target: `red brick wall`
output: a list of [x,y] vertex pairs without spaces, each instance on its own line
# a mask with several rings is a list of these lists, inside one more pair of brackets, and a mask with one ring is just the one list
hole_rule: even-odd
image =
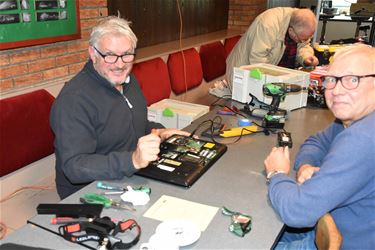
[[53,81],[63,80],[73,76],[81,69],[87,59],[88,38],[92,27],[103,17],[108,15],[107,4],[107,0],[79,0],[80,11],[81,39],[77,40],[56,43],[8,50],[0,51],[0,91],[2,92],[14,89],[23,88],[38,84],[44,84]]
[[[36,85],[41,85],[56,81],[63,81],[74,76],[82,67],[87,59],[88,38],[92,27],[103,17],[108,15],[107,0],[79,0],[80,9],[81,39],[72,41],[60,42],[52,44],[43,45],[0,51],[0,92],[5,92]],[[256,16],[266,9],[266,0],[230,0],[229,11],[228,28],[245,31]]]
[[228,25],[228,29],[234,29],[244,31],[246,31],[249,26],[255,18],[258,15],[262,12],[267,8],[267,0],[229,0],[229,6]]

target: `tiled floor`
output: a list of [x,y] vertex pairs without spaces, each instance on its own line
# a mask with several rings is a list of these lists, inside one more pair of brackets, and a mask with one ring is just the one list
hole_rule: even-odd
[[55,185],[54,178],[52,177],[46,179],[42,182],[37,185],[40,186],[46,186],[50,189],[46,190],[34,189],[28,189],[21,192],[16,195],[10,199],[0,204],[0,221],[6,225],[7,231],[6,235],[10,234],[19,228],[26,224],[27,220],[37,214],[36,207],[41,203],[57,203],[60,199],[57,193]]

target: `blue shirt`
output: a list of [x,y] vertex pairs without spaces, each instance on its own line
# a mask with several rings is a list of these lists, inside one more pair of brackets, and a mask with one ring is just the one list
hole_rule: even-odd
[[301,147],[296,159],[294,167],[297,171],[302,164],[309,164],[320,167],[320,171],[314,174],[312,178],[306,181],[301,185],[297,184],[295,180],[285,175],[276,175],[272,180],[269,187],[269,197],[274,208],[286,224],[293,227],[311,227],[315,225],[318,219],[326,213],[330,211],[343,237],[342,249],[375,249],[375,112],[373,112],[362,119],[355,122],[345,129],[339,120],[335,122],[325,130],[307,139]]

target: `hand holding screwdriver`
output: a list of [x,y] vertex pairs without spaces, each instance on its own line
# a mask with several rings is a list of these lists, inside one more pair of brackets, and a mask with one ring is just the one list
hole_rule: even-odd
[[160,147],[161,139],[157,133],[158,132],[154,132],[147,135],[140,137],[138,140],[137,146],[135,150],[132,155],[132,160],[133,164],[136,169],[139,169],[147,167],[149,163],[158,159],[158,155],[160,151]]

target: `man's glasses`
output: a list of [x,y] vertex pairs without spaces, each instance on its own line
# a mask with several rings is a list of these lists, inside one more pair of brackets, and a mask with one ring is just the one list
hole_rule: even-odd
[[301,39],[298,34],[294,28],[295,27],[290,26],[290,27],[293,31],[293,32],[295,35],[298,41],[298,43],[300,43],[305,44],[305,45],[309,43],[311,39],[311,37],[310,37],[306,39]]
[[103,58],[106,63],[112,64],[116,63],[119,58],[121,58],[122,62],[125,63],[129,63],[134,61],[136,53],[127,53],[127,52],[124,54],[119,56],[117,55],[113,55],[109,54],[107,55],[100,52],[97,48],[93,46],[93,47],[98,54]]
[[349,90],[356,89],[359,85],[360,79],[370,77],[375,77],[375,74],[370,74],[368,75],[359,76],[355,75],[347,75],[339,77],[333,76],[322,76],[321,79],[323,83],[324,88],[329,90],[335,88],[338,81],[341,81],[342,86],[346,89]]

